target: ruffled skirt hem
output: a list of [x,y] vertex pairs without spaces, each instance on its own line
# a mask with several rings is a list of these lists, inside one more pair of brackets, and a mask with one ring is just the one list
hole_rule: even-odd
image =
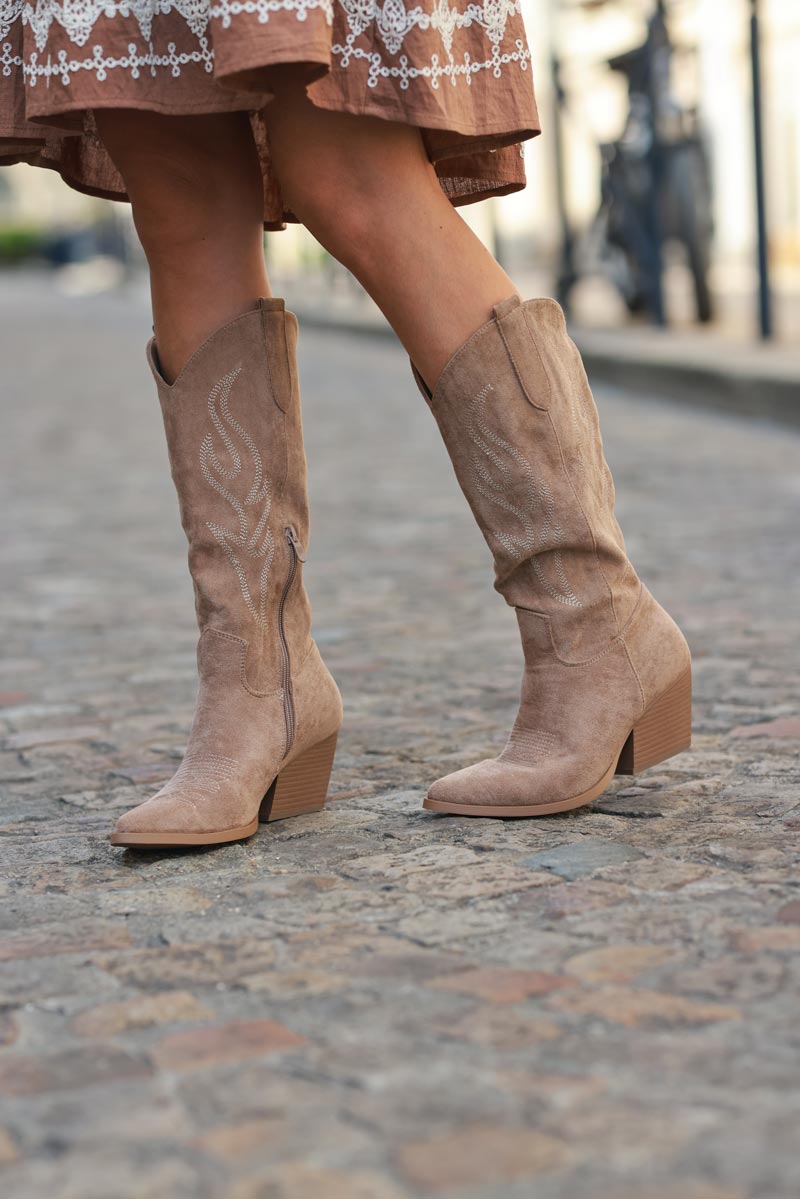
[[88,0],[75,7],[23,0],[6,30],[0,12],[0,164],[24,162],[58,171],[70,186],[85,193],[125,201],[125,185],[97,135],[93,111],[102,108],[131,108],[172,115],[247,111],[262,164],[265,188],[264,227],[277,228],[295,219],[284,203],[269,155],[268,121],[271,68],[292,63],[305,72],[308,97],[321,108],[418,126],[445,193],[457,205],[524,188],[525,176],[521,142],[540,132],[527,48],[517,0],[490,0],[450,9],[447,0],[432,0],[433,8],[406,9],[401,0],[163,0]]

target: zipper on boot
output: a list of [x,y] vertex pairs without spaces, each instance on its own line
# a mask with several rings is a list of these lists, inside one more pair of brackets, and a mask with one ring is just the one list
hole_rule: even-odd
[[278,612],[278,627],[282,656],[282,686],[286,732],[284,758],[288,753],[295,738],[295,713],[292,686],[290,654],[284,626],[284,609],[291,588],[297,574],[298,562],[305,562],[305,554],[295,529],[291,526],[287,526],[284,531],[289,549],[290,559],[289,571],[280,598]]

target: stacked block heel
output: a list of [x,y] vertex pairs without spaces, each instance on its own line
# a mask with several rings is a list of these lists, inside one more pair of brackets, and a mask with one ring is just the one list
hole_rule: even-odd
[[691,683],[691,671],[687,670],[682,676],[651,703],[630,733],[619,756],[615,772],[619,775],[634,775],[691,747],[692,692]]
[[264,823],[315,812],[322,810],[326,801],[335,752],[338,733],[334,734],[302,753],[280,772],[262,801],[259,817],[260,822]]

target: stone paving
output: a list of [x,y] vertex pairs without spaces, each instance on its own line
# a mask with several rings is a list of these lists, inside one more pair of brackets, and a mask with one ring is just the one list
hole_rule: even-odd
[[346,720],[326,812],[268,827],[247,843],[210,851],[133,854],[107,844],[110,822],[173,771],[184,746],[194,692],[192,597],[157,408],[141,352],[149,320],[140,297],[64,300],[42,282],[0,286],[3,434],[2,854],[0,960],[0,1187],[9,1199],[737,1199],[795,1199],[800,1191],[800,854],[797,578],[800,437],[789,431],[635,397],[599,396],[621,517],[640,572],[681,622],[695,650],[696,733],[693,751],[634,780],[621,779],[588,810],[534,821],[502,822],[435,817],[419,808],[428,779],[500,748],[514,713],[520,662],[512,614],[492,591],[488,556],[455,486],[432,422],[394,345],[312,331],[302,339],[302,373],[315,522],[307,574],[319,641],[345,695]]

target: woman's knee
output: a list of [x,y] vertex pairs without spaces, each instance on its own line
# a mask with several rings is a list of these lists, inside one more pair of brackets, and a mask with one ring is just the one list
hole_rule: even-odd
[[334,161],[317,162],[316,169],[309,169],[309,165],[299,161],[296,170],[278,174],[285,205],[302,223],[325,249],[357,275],[363,263],[374,262],[391,231],[392,215],[395,200],[391,194],[391,180],[382,176],[378,163],[366,171],[363,164],[343,154]]
[[132,206],[134,221],[145,251],[174,250],[220,235],[240,221],[261,222],[263,209],[263,193],[260,169],[246,116],[242,114],[200,118],[167,118],[151,113],[122,110],[97,114],[98,131],[114,163],[123,178]]
[[[368,136],[359,135],[357,125],[352,127],[340,119],[331,122],[332,132],[339,134],[324,145],[318,136],[312,140],[311,150],[307,151],[300,136],[299,145],[283,146],[275,164],[285,204],[326,249],[351,269],[357,269],[361,263],[373,261],[395,226],[399,212],[418,207],[426,192],[441,193],[435,174],[414,130],[406,130],[396,137],[396,128],[381,121],[382,130],[369,129]],[[378,132],[384,132],[384,141],[377,137]]]
[[373,214],[367,198],[361,193],[352,191],[345,182],[341,188],[331,193],[304,186],[292,191],[286,200],[287,205],[323,247],[345,265],[352,269],[361,255],[367,253],[374,240],[373,227]]
[[135,225],[144,249],[149,254],[165,250],[176,251],[219,235],[224,226],[221,220],[222,203],[216,192],[213,178],[202,170],[200,165],[170,162],[155,154],[143,158],[126,180]]

